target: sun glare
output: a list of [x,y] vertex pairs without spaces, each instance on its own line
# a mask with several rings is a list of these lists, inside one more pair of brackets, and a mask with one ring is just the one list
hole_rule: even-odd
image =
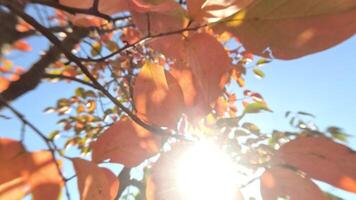
[[239,178],[234,166],[234,164],[228,155],[221,150],[217,145],[209,141],[206,141],[198,143],[186,151],[183,156],[182,156],[177,169],[177,184],[180,191],[183,195],[185,200],[195,200],[199,199],[210,200],[218,200],[216,199],[231,200],[236,199],[236,195],[238,195],[238,183]]

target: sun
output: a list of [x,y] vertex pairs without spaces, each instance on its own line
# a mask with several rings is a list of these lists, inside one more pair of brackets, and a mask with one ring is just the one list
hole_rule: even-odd
[[216,200],[220,199],[225,200],[236,200],[240,194],[238,188],[241,175],[236,170],[236,166],[229,156],[217,145],[211,141],[200,141],[195,144],[184,152],[178,163],[176,177],[178,190],[180,191],[185,200],[195,200],[199,199],[210,200]]

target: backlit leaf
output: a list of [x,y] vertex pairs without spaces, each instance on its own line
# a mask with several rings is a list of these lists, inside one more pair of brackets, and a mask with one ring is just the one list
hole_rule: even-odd
[[259,112],[264,110],[265,111],[272,112],[268,107],[266,103],[264,102],[253,102],[255,103],[251,103],[246,106],[243,112],[246,113],[259,113]]
[[0,199],[19,199],[31,192],[34,199],[38,200],[53,199],[53,200],[58,199],[63,183],[61,176],[58,172],[57,165],[53,159],[52,154],[48,151],[26,152],[20,142],[10,139],[4,138],[0,138]]
[[188,13],[189,13],[191,19],[199,22],[204,21],[211,22],[215,22],[221,19],[229,16],[237,12],[238,11],[242,8],[244,8],[250,4],[254,0],[187,0]]
[[309,178],[303,177],[299,174],[291,169],[280,167],[272,167],[264,172],[261,177],[261,181],[260,185],[261,189],[261,193],[264,200],[275,200],[280,198],[278,197],[290,197],[287,199],[294,200],[310,199],[317,200],[326,200],[328,199],[318,187],[315,183],[312,182]]
[[258,68],[254,68],[253,71],[256,76],[260,78],[264,78],[265,77],[265,73],[259,69]]
[[91,145],[92,149],[92,157],[93,161],[97,162],[101,162],[110,158],[110,162],[120,163],[126,165],[124,166],[133,167],[141,163],[141,162],[159,152],[160,139],[158,136],[154,135],[132,121],[128,119],[122,119],[117,122],[108,129]]
[[80,194],[80,199],[85,200],[114,200],[119,189],[119,182],[117,178],[110,170],[105,168],[99,167],[95,163],[85,160],[78,158],[73,158],[72,161],[77,175],[78,181],[78,186]]
[[147,62],[142,68],[136,79],[133,90],[133,94],[135,105],[139,115],[146,119],[151,123],[161,126],[171,127],[175,127],[182,113],[184,108],[184,104],[183,95],[182,91],[174,77],[160,65]]
[[259,55],[265,56],[269,56],[265,50],[269,48],[271,50],[274,57],[282,59],[291,59],[296,58],[327,49],[349,38],[355,34],[356,30],[356,1],[352,0],[326,0],[322,1],[316,0],[302,0],[298,1],[290,0],[255,0],[251,5],[239,11],[233,16],[223,20],[224,22],[217,26],[223,30],[229,29],[233,34],[239,38],[241,42],[247,50]]
[[348,191],[356,193],[356,152],[343,145],[336,143],[331,140],[321,136],[319,137],[300,137],[287,143],[280,148],[274,157],[274,162],[280,164],[287,164],[295,167],[307,173],[311,177]]

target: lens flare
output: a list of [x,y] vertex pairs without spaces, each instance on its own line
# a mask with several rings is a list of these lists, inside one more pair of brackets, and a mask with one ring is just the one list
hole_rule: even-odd
[[221,150],[217,145],[209,141],[202,141],[187,150],[181,158],[177,171],[177,185],[185,200],[195,200],[199,199],[210,200],[217,200],[221,199],[226,200],[235,200],[238,194],[238,173],[236,173],[234,164],[228,155]]

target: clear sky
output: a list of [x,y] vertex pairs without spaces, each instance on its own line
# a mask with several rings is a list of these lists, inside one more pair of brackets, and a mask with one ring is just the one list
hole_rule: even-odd
[[[248,88],[254,91],[260,92],[268,103],[270,107],[274,112],[264,114],[250,115],[247,119],[254,122],[267,132],[274,129],[284,130],[289,129],[288,121],[283,117],[286,110],[297,111],[304,111],[312,113],[317,117],[315,121],[322,129],[328,126],[333,125],[338,126],[344,129],[346,133],[353,135],[350,139],[348,144],[351,148],[356,149],[356,88],[356,37],[353,38],[331,49],[295,60],[285,61],[275,60],[271,63],[263,66],[262,70],[266,73],[265,79],[256,79],[250,72],[246,82]],[[73,93],[72,89],[79,85],[76,84],[62,83],[44,83],[39,87],[23,96],[13,103],[14,107],[24,113],[26,117],[44,132],[47,133],[59,127],[56,123],[58,119],[55,114],[43,114],[43,109],[49,106],[55,105],[56,100],[61,97],[70,97]],[[7,120],[0,118],[0,137],[6,137],[19,138],[21,124],[14,118]],[[43,148],[43,145],[37,137],[28,129],[26,133],[27,147],[31,150]],[[15,54],[16,62],[22,66],[27,66],[37,58],[32,55],[22,56],[22,54]],[[41,39],[35,38],[30,40],[35,52],[46,47],[46,43]],[[346,199],[352,199],[352,194],[338,191],[337,194],[342,195]],[[12,116],[5,109],[1,114]],[[66,171],[66,175],[71,176],[71,171]],[[76,187],[73,180],[70,187]]]

